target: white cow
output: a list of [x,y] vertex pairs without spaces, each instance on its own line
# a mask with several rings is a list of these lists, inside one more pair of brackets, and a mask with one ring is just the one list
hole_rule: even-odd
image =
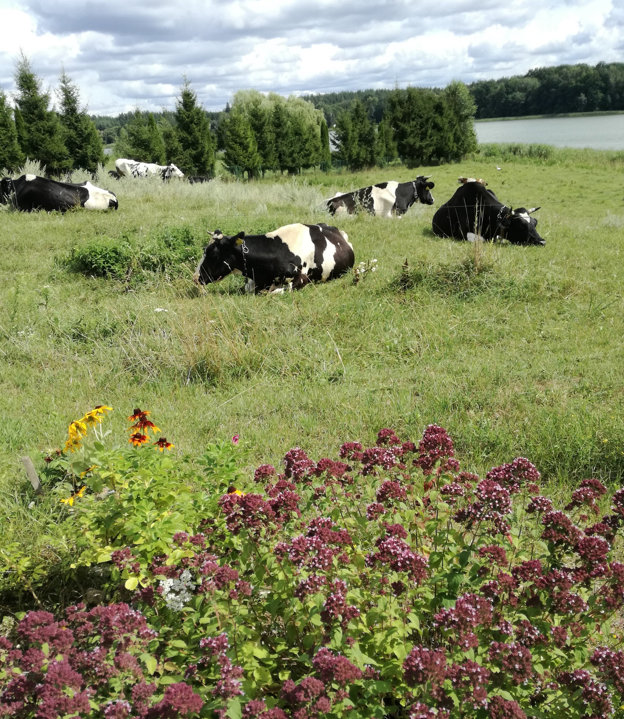
[[121,177],[146,177],[154,175],[160,175],[163,180],[168,180],[173,177],[183,178],[184,174],[176,165],[170,164],[165,166],[154,163],[148,163],[136,161],[131,159],[119,158],[115,163],[117,174]]

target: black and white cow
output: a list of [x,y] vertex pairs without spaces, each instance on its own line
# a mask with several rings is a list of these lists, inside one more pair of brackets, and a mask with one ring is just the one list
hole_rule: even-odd
[[214,232],[194,275],[194,280],[201,285],[216,282],[232,272],[240,272],[248,281],[246,288],[247,292],[271,290],[281,285],[289,284],[292,289],[299,289],[312,280],[325,281],[342,275],[354,266],[354,251],[346,233],[336,228],[322,223],[314,225],[293,223],[263,235],[246,235],[243,231],[234,236],[224,236],[219,229]]
[[16,209],[24,211],[42,210],[64,212],[75,207],[82,207],[89,209],[103,210],[112,208],[117,209],[118,205],[117,196],[107,190],[96,187],[89,182],[77,184],[62,182],[26,173],[17,179],[6,177],[0,181],[0,203],[5,204],[10,204]]
[[197,175],[193,176],[188,176],[187,179],[190,184],[200,184],[209,182],[214,178],[208,175]]
[[432,228],[435,235],[463,240],[473,241],[480,238],[485,240],[506,239],[512,244],[527,245],[545,245],[545,241],[536,231],[537,219],[530,217],[539,207],[528,210],[523,207],[513,209],[499,202],[494,192],[486,188],[482,180],[460,178],[461,185],[450,199],[437,210],[432,219]]
[[393,213],[400,216],[406,213],[409,208],[417,201],[429,205],[435,203],[430,191],[435,185],[428,181],[429,177],[421,176],[412,181],[400,183],[395,181],[383,182],[347,193],[342,194],[338,193],[325,202],[331,215],[344,212],[351,214],[363,209],[374,215],[386,217],[391,217]]
[[115,161],[116,172],[121,177],[141,178],[156,175],[160,175],[163,180],[168,180],[174,177],[179,178],[184,177],[184,173],[174,164],[170,164],[165,166],[154,163],[139,162],[131,159],[120,158]]

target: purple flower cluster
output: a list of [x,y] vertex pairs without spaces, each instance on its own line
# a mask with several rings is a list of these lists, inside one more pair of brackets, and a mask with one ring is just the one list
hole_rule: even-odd
[[533,675],[532,658],[531,653],[529,649],[521,643],[513,642],[509,643],[497,642],[492,642],[489,649],[489,658],[514,684],[518,685],[528,680]]
[[454,608],[444,609],[434,615],[434,624],[448,631],[452,630],[454,635],[456,634],[459,645],[465,648],[477,645],[478,641],[474,632],[477,628],[491,625],[493,618],[493,607],[491,599],[472,593],[467,593],[457,598]]
[[378,539],[376,543],[377,550],[368,554],[366,558],[366,566],[373,567],[377,564],[384,565],[397,572],[405,572],[415,584],[420,584],[428,575],[428,559],[414,552],[404,540],[398,536],[396,530]]
[[332,582],[329,593],[325,601],[321,613],[321,618],[329,630],[335,620],[340,620],[340,626],[344,629],[348,624],[350,620],[360,616],[360,611],[357,606],[347,604],[346,598],[347,586],[343,580],[337,579]]
[[148,644],[156,635],[140,612],[121,603],[97,606],[87,611],[82,604],[67,608],[65,620],[57,621],[52,614],[44,611],[29,612],[17,626],[18,648],[4,638],[0,644],[0,657],[6,651],[7,680],[0,687],[0,716],[37,717],[44,719],[59,719],[66,716],[92,716],[94,705],[105,719],[124,719],[131,716],[143,719],[190,717],[198,714],[204,703],[185,681],[169,685],[159,702],[151,701],[157,686],[146,682],[141,659],[148,650]]
[[430,682],[435,685],[440,685],[446,677],[447,671],[447,660],[444,651],[439,649],[431,649],[421,646],[414,646],[405,660],[403,664],[404,675],[406,683],[410,686],[414,686]]
[[450,666],[447,672],[447,676],[451,681],[454,689],[461,696],[463,701],[467,702],[475,709],[487,707],[487,688],[491,673],[489,669],[471,660],[465,660],[459,664],[455,664]]
[[540,479],[540,473],[532,463],[527,459],[519,456],[510,463],[501,465],[490,470],[486,475],[486,480],[492,480],[508,490],[510,494],[517,494],[525,485],[534,490]]
[[314,657],[312,662],[313,666],[321,681],[325,683],[333,683],[344,686],[351,682],[361,679],[363,675],[361,670],[353,664],[345,657],[339,654],[335,654],[323,646]]
[[432,424],[427,426],[419,443],[418,448],[419,456],[414,460],[414,464],[422,469],[424,475],[427,476],[431,474],[437,463],[439,463],[439,473],[451,470],[459,471],[459,465],[456,460],[449,462],[450,459],[454,457],[454,449],[452,441],[446,430],[436,424]]
[[325,571],[332,565],[334,557],[343,553],[345,546],[352,545],[351,536],[344,530],[336,529],[333,520],[326,518],[317,518],[309,522],[306,534],[295,537],[290,543],[280,542],[275,545],[274,552],[278,557],[287,556],[295,565],[306,568],[312,571]]
[[552,511],[547,513],[543,516],[541,521],[545,528],[541,535],[543,539],[557,545],[561,545],[574,548],[582,535],[582,531],[574,525],[570,518],[564,513],[560,511]]
[[331,708],[331,703],[326,693],[325,683],[314,677],[305,677],[297,684],[291,679],[286,680],[281,689],[281,696],[291,710],[292,716],[297,719],[313,719],[329,712]]
[[252,493],[241,495],[229,493],[220,498],[219,504],[225,516],[228,529],[234,534],[238,534],[243,527],[256,534],[276,519],[276,515],[270,503],[264,500],[261,495]]
[[222,633],[216,637],[202,638],[199,643],[200,649],[205,650],[206,656],[201,658],[200,665],[205,666],[211,664],[210,659],[215,660],[219,668],[220,675],[212,692],[214,696],[220,697],[224,699],[228,699],[242,694],[241,683],[241,679],[243,675],[243,669],[239,666],[234,666],[227,655],[227,651],[229,647],[228,639],[226,634]]
[[571,500],[565,507],[566,510],[569,510],[580,507],[586,507],[591,510],[597,515],[600,510],[596,501],[600,497],[606,493],[607,489],[598,479],[587,479],[582,481],[577,489],[572,493]]

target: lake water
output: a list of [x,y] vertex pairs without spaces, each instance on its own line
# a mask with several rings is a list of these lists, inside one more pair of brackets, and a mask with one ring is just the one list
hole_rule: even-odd
[[595,115],[584,117],[561,117],[511,120],[481,121],[475,122],[475,129],[479,143],[523,143],[552,145],[557,147],[588,148],[603,150],[624,150],[624,113],[614,115]]

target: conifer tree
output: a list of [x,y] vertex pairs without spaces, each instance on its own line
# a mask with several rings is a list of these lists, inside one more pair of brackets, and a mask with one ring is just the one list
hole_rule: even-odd
[[22,54],[17,64],[15,79],[17,89],[16,106],[20,114],[20,120],[16,122],[20,149],[27,158],[38,161],[45,166],[48,173],[58,175],[71,169],[72,163],[63,140],[63,130],[58,115],[54,111],[49,109],[50,95],[41,90],[41,82],[34,73],[27,58]]
[[0,90],[0,170],[4,169],[10,172],[15,172],[23,162],[24,158],[19,146],[16,126],[14,121],[12,108],[9,105],[5,93]]
[[341,161],[351,170],[359,170],[367,167],[371,167],[377,164],[375,128],[363,103],[359,100],[355,100],[349,110],[341,113],[338,117],[336,134],[338,147],[338,155]]
[[57,92],[60,105],[60,118],[64,131],[64,141],[72,161],[73,169],[83,168],[92,173],[96,172],[99,164],[104,162],[103,146],[101,138],[93,122],[87,114],[86,109],[80,107],[79,90],[71,81],[64,71],[60,78],[60,85]]
[[233,109],[225,119],[224,136],[225,147],[224,162],[227,169],[235,175],[243,175],[246,171],[248,179],[253,179],[259,173],[261,166],[261,158],[257,146],[255,138],[245,113],[239,110]]
[[294,140],[285,101],[277,101],[273,107],[272,116],[272,125],[275,141],[276,168],[282,173],[292,165],[291,150]]
[[129,122],[120,134],[119,138],[115,145],[114,151],[118,157],[126,157],[143,162],[154,162],[160,164],[165,163],[165,143],[152,113],[143,113],[137,108]]
[[196,93],[191,89],[189,81],[185,79],[180,92],[180,96],[176,102],[176,110],[175,114],[177,137],[180,147],[181,155],[178,162],[173,158],[168,156],[170,160],[175,162],[188,174],[213,174],[215,161],[215,143],[210,130],[210,122],[203,108],[198,105]]

